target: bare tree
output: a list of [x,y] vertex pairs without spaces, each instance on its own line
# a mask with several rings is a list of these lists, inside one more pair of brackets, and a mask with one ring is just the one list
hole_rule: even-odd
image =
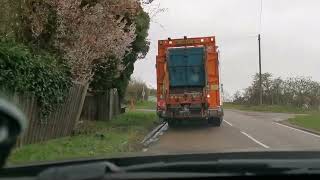
[[128,85],[126,93],[126,99],[128,100],[133,99],[137,101],[142,100],[142,92],[144,89],[145,93],[145,99],[147,99],[149,95],[149,89],[146,84],[146,83],[141,80],[135,79],[131,79]]
[[[262,76],[263,94],[263,101],[265,104],[278,105],[289,105],[298,107],[302,108],[318,108],[320,105],[320,83],[312,80],[310,77],[294,77],[284,80],[279,77],[277,78],[272,78],[272,74],[268,73],[264,73]],[[238,103],[247,104],[258,104],[259,100],[259,79],[258,74],[254,75],[252,85],[245,89],[243,94],[237,91],[234,97],[234,102]]]

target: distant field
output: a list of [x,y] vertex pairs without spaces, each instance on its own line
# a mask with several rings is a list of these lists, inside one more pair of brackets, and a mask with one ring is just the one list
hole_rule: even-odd
[[[224,103],[223,106],[227,109],[234,109],[250,111],[255,111],[270,112],[274,112],[293,113],[306,113],[315,112],[313,111],[307,110],[303,110],[303,109],[290,106],[270,105],[263,105],[259,106],[255,105],[244,105],[229,103]],[[138,101],[135,106],[138,109],[156,109],[156,102],[150,101]]]
[[320,132],[320,113],[310,113],[312,114],[304,115],[298,115],[294,118],[290,119],[289,120],[290,123],[296,125],[309,129],[315,130]]
[[136,108],[139,109],[156,109],[156,102],[150,101],[138,101],[136,104]]
[[292,113],[308,113],[312,111],[308,110],[303,110],[303,109],[290,106],[271,105],[244,105],[229,103],[224,103],[224,108],[229,109],[234,109],[252,111],[258,111],[267,112]]
[[308,129],[314,130],[320,132],[320,112],[318,111],[312,110],[304,110],[300,108],[292,107],[288,106],[270,105],[253,106],[247,105],[242,105],[230,103],[225,103],[223,108],[230,109],[235,109],[247,111],[253,111],[272,112],[285,113],[289,113],[306,114],[304,115],[297,115],[293,118],[289,119],[288,122],[295,125]]
[[93,128],[94,133],[88,134],[78,135],[50,140],[46,142],[42,143],[23,146],[14,150],[14,151],[9,158],[9,164],[18,164],[30,162],[57,160],[85,157],[102,156],[108,156],[123,152],[133,152],[140,151],[141,147],[140,142],[143,138],[157,123],[156,118],[156,114],[151,112],[128,112],[117,117],[108,122],[98,121],[91,121],[90,127]]

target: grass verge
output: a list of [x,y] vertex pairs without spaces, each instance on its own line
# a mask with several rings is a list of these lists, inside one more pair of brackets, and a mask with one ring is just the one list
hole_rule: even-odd
[[310,113],[312,114],[304,115],[298,115],[293,118],[292,118],[288,120],[289,122],[290,123],[304,128],[314,130],[320,132],[320,113]]
[[224,105],[223,105],[225,109],[235,109],[249,111],[256,111],[269,112],[288,113],[308,113],[312,112],[312,111],[290,106],[272,105],[244,105],[229,103],[224,103]]
[[154,109],[155,111],[156,107],[156,102],[148,101],[138,101],[136,104],[136,108],[139,109]]
[[18,164],[31,162],[68,159],[86,157],[116,155],[117,153],[128,152],[134,152],[138,151],[142,148],[140,142],[143,138],[157,123],[155,113],[149,112],[129,112],[119,116],[108,122],[98,122],[100,121],[92,122],[92,126],[95,130],[94,133],[83,135],[79,135],[50,140],[42,143],[23,146],[14,150],[9,158],[9,164]]
[[290,113],[303,113],[306,115],[296,115],[295,117],[288,120],[289,123],[304,128],[320,132],[320,112],[319,112],[312,110],[306,110],[299,108],[289,106],[271,105],[252,106],[248,105],[242,105],[230,103],[225,103],[223,108],[230,109],[235,109],[247,111],[256,111],[269,112]]

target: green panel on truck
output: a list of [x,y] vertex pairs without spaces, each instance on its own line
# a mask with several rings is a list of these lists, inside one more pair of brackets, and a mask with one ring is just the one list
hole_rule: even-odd
[[185,48],[174,48],[168,49],[168,54],[167,61],[169,71],[169,75],[170,87],[196,86],[201,86],[201,87],[205,86],[205,80],[204,59],[205,51],[203,47],[189,47]]

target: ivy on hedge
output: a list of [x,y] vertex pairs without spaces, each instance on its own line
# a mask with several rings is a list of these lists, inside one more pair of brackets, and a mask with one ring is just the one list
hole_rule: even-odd
[[94,69],[95,75],[90,84],[90,88],[91,88],[95,91],[105,91],[109,89],[113,88],[113,84],[114,78],[117,74],[118,72],[118,60],[114,57],[108,57],[106,61],[95,65]]
[[28,47],[10,40],[0,39],[0,89],[10,93],[14,92],[23,93],[28,92],[34,94],[37,98],[38,103],[41,109],[41,115],[42,119],[46,119],[53,110],[56,105],[63,102],[65,96],[71,85],[71,81],[69,69],[63,62],[59,62],[56,58],[48,54],[44,54],[36,55],[30,51]]

